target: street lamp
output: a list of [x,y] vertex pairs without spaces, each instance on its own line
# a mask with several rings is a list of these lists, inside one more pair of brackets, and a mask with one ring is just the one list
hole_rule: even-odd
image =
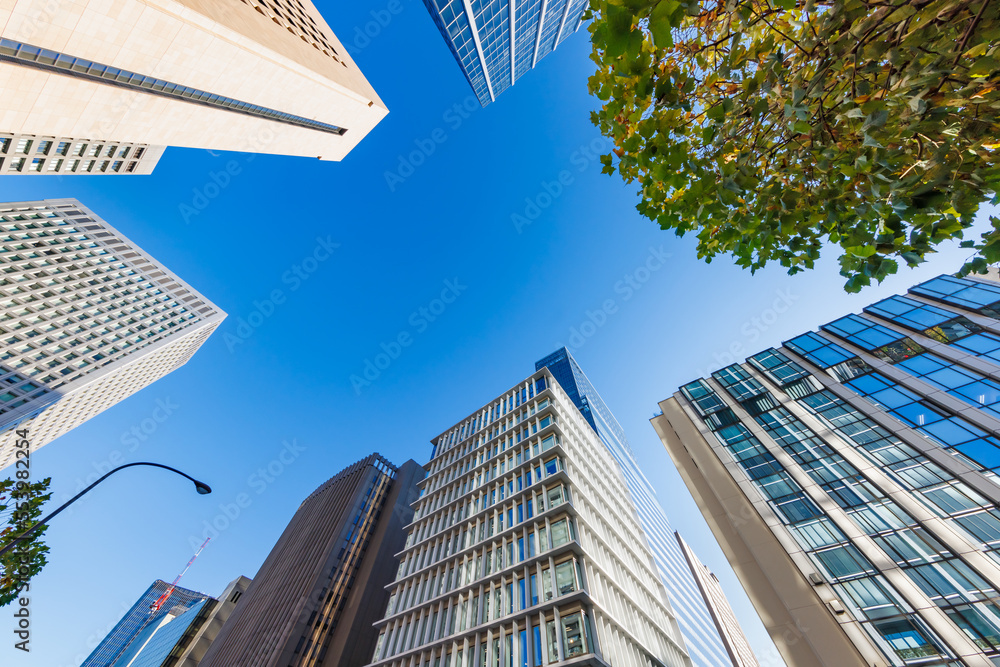
[[9,544],[0,549],[0,556],[12,549],[17,543],[25,539],[38,528],[46,523],[70,505],[111,475],[122,469],[135,466],[148,466],[157,467],[169,470],[190,480],[194,483],[198,493],[202,495],[211,494],[211,488],[206,484],[174,468],[162,464],[147,462],[134,462],[117,467],[102,476],[89,486],[47,516],[34,524],[23,533],[17,537]]

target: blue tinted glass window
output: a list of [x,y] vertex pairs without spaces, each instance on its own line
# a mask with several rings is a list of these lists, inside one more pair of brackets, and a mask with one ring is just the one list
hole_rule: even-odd
[[945,275],[938,277],[909,289],[914,293],[948,303],[975,310],[994,304],[1000,300],[1000,286]]
[[958,316],[958,314],[902,296],[896,295],[865,308],[865,312],[874,314],[916,331],[921,331],[941,324]]
[[825,369],[857,356],[814,332],[810,332],[785,342],[784,346],[796,352],[821,368]]
[[871,320],[857,315],[852,314],[820,327],[825,331],[832,333],[866,350],[871,351],[906,337],[902,334],[889,329]]

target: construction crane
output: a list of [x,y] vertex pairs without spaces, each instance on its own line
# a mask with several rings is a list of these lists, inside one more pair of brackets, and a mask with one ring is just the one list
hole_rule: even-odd
[[205,547],[211,538],[205,539],[205,541],[189,561],[183,570],[175,579],[166,590],[150,607],[148,615],[139,628],[134,632],[129,640],[118,652],[111,661],[107,663],[111,667],[116,665],[116,661],[126,652],[136,639],[154,618],[173,592],[181,579]]
[[189,561],[181,573],[175,579],[160,597],[150,606],[150,616],[159,611],[163,605],[174,591],[178,583],[190,567],[200,554],[211,538],[209,536]]

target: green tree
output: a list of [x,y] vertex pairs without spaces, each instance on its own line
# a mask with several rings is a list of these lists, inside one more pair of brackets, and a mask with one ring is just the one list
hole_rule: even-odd
[[[10,479],[0,481],[0,548],[10,544],[13,539],[35,523],[42,516],[42,505],[52,497],[48,490],[52,478],[46,478],[38,482],[17,481]],[[48,525],[38,529],[29,537],[0,558],[0,608],[14,601],[22,585],[36,575],[47,563],[46,555],[50,549],[41,539]]]
[[[914,267],[945,240],[963,238],[982,202],[997,201],[1000,95],[1000,1],[981,0],[591,0],[593,58],[598,67],[588,85],[603,105],[591,118],[616,147],[602,158],[605,172],[639,184],[639,211],[665,229],[697,233],[699,259],[730,253],[739,265],[754,270],[776,261],[793,273],[813,267],[826,241],[841,246],[840,268],[850,292],[897,271],[899,258]],[[979,271],[1000,259],[1000,220],[991,217],[992,229],[979,240],[962,243],[977,250],[962,272]]]

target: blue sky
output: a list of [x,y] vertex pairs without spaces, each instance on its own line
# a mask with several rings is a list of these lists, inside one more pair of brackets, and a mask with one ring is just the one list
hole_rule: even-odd
[[[172,148],[151,177],[9,177],[0,182],[2,201],[76,197],[225,310],[230,317],[186,366],[36,452],[32,469],[53,479],[55,499],[68,497],[112,463],[148,460],[174,465],[212,485],[214,494],[198,497],[187,481],[150,468],[124,471],[54,521],[48,535],[52,561],[32,585],[33,642],[29,657],[0,642],[0,664],[75,667],[155,578],[173,580],[213,522],[223,526],[185,577],[182,585],[216,595],[237,575],[253,576],[304,496],[344,466],[376,450],[397,463],[430,456],[429,440],[533,371],[536,360],[566,343],[621,422],[673,522],[720,579],[765,667],[781,666],[766,633],[649,423],[658,403],[686,381],[926,279],[956,269],[968,252],[950,248],[916,271],[906,270],[860,295],[843,294],[833,252],[815,272],[788,278],[779,267],[751,276],[724,259],[707,265],[695,259],[693,241],[662,232],[635,212],[635,188],[598,172],[602,139],[590,122],[586,79],[593,70],[586,33],[575,35],[486,110],[473,105],[471,91],[422,4],[411,0],[366,44],[355,36],[389,0],[339,4],[318,3],[391,112],[343,163]],[[412,341],[387,366],[361,384],[366,365],[403,333]],[[433,303],[446,289],[454,299],[442,312]]]

